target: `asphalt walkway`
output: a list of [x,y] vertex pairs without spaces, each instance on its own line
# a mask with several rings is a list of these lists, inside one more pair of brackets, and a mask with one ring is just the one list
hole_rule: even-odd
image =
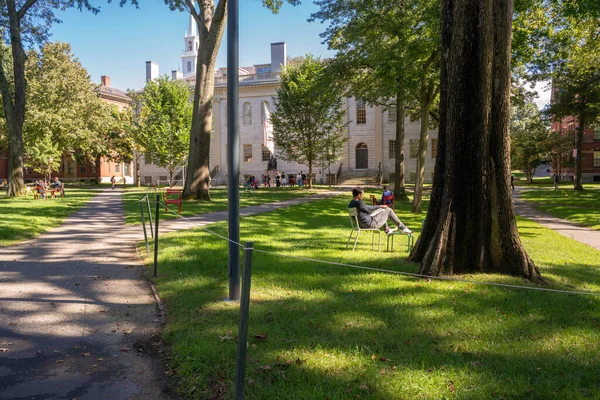
[[64,224],[32,240],[0,249],[0,369],[0,399],[169,399],[164,366],[151,354],[161,350],[154,336],[160,332],[160,320],[152,292],[142,275],[133,244],[137,237],[137,232],[124,225],[124,215],[120,193],[109,189],[96,196],[85,206],[66,220]]
[[574,224],[566,220],[554,217],[544,212],[537,210],[534,205],[521,199],[521,193],[524,189],[517,187],[513,190],[513,203],[516,214],[534,221],[565,236],[585,244],[600,251],[600,231],[594,230]]

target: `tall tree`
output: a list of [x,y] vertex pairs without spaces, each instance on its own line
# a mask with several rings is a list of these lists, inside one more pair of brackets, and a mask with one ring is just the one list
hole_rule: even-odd
[[147,154],[151,155],[153,162],[159,166],[168,168],[169,174],[169,183],[173,187],[173,175],[176,168],[184,164],[189,146],[189,135],[192,118],[192,106],[189,101],[190,95],[189,87],[186,82],[178,80],[170,80],[166,75],[156,80],[148,81],[143,92],[139,134],[138,138]]
[[[194,92],[192,125],[190,135],[187,176],[183,193],[184,198],[194,197],[198,199],[210,200],[209,186],[210,176],[209,162],[210,148],[210,138],[212,130],[212,116],[214,88],[214,74],[216,67],[216,60],[225,28],[227,13],[227,0],[200,0],[197,8],[194,0],[164,0],[170,9],[189,12],[197,23],[199,35],[199,45],[196,69],[196,76]],[[283,4],[284,0],[262,0],[262,4],[270,9],[273,13],[277,13]],[[300,0],[285,0],[288,4],[295,5],[300,4]]]
[[518,106],[515,105],[511,106],[510,135],[511,133],[511,169],[517,169],[522,171],[529,183],[533,183],[533,176],[536,168],[545,161],[547,153],[547,148],[545,144],[548,139],[548,129],[536,104],[532,102],[526,102]]
[[[62,10],[72,7],[76,7],[81,10],[85,9],[97,14],[100,10],[93,6],[90,0],[7,0],[1,2],[0,25],[2,29],[2,46],[0,46],[0,89],[7,126],[8,148],[8,188],[7,192],[9,196],[21,195],[24,190],[23,169],[23,125],[25,120],[26,98],[25,62],[26,58],[25,46],[42,43],[47,40],[52,23],[59,22],[54,10]],[[125,4],[128,0],[120,0],[121,5]],[[137,0],[130,1],[137,6]]]
[[281,75],[281,85],[274,100],[275,111],[271,114],[271,121],[273,125],[275,144],[279,150],[280,157],[286,160],[308,165],[309,169],[309,188],[312,188],[312,174],[313,166],[326,161],[334,160],[340,156],[345,141],[343,134],[345,127],[344,121],[346,112],[342,103],[342,92],[334,86],[330,86],[330,81],[324,62],[309,55],[299,64],[286,68]]
[[582,160],[585,155],[581,153],[584,128],[600,118],[600,34],[597,29],[600,24],[600,3],[586,0],[520,0],[530,5],[519,12],[515,30],[515,36],[519,44],[517,53],[519,62],[526,66],[531,80],[552,80],[554,97],[550,110],[556,119],[572,115],[578,118],[578,128],[576,144],[577,156],[575,166],[574,190],[583,190],[582,181]]
[[533,281],[542,280],[539,270],[527,254],[521,242],[517,228],[510,190],[509,123],[511,66],[510,59],[513,0],[442,0],[442,59],[439,142],[431,201],[423,231],[410,256],[410,260],[421,263],[420,273],[432,275],[480,272],[492,272],[518,275]]
[[[321,0],[315,2],[321,9],[312,15],[310,21],[318,20],[330,24],[322,35],[330,48],[337,51],[333,74],[355,97],[365,100],[368,104],[396,107],[396,146],[394,194],[397,200],[408,201],[405,188],[404,155],[404,118],[407,104],[414,102],[421,105],[426,117],[422,123],[425,127],[424,146],[419,153],[424,160],[427,143],[429,109],[437,94],[439,63],[439,2],[435,0],[411,0],[399,3],[393,0],[371,1],[366,3],[360,0]],[[422,169],[419,175],[422,185]]]
[[23,128],[23,139],[28,153],[28,148],[34,146],[46,137],[61,154],[66,152],[77,156],[79,162],[94,161],[99,154],[107,153],[106,135],[114,124],[114,119],[109,105],[100,99],[94,91],[87,72],[71,52],[69,44],[57,42],[44,44],[39,51],[29,50],[26,62],[26,76],[28,84],[26,91],[27,108]]

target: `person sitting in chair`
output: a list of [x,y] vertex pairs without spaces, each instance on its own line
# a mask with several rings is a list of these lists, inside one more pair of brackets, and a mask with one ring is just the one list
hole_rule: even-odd
[[54,182],[51,185],[52,191],[51,189],[51,194],[52,198],[55,198],[56,196],[55,194],[58,192],[61,196],[63,192],[63,185],[59,178],[55,176],[54,178]]
[[[372,206],[367,206],[362,200],[365,192],[360,188],[357,187],[352,190],[353,198],[349,203],[348,208],[357,208],[358,221],[360,228],[376,228],[378,229],[385,226],[385,231],[388,235],[397,231],[400,229],[400,233],[406,234],[410,234],[413,232],[405,226],[399,219],[391,208],[386,205]],[[387,223],[387,219],[391,219],[397,226],[394,228],[390,228]]]
[[387,200],[386,202],[386,197],[393,196],[393,192],[389,190],[388,186],[383,186],[383,193],[381,199],[381,201],[377,203],[381,205],[383,205],[384,204],[389,206],[392,205],[393,197],[392,198],[392,200]]

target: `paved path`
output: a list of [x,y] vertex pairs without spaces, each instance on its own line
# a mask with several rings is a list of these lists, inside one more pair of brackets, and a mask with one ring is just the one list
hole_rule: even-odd
[[593,230],[589,228],[578,226],[566,220],[550,216],[549,214],[538,210],[532,204],[521,199],[520,194],[524,189],[517,187],[513,192],[513,202],[516,213],[521,216],[532,220],[563,235],[585,244],[600,251],[600,231]]
[[138,235],[124,224],[123,208],[119,192],[107,190],[101,193],[57,228],[32,240],[13,246],[0,249],[0,350],[0,387],[0,399],[169,399],[173,397],[166,392],[165,369],[149,352],[153,352],[157,343],[152,337],[160,332],[160,323],[151,289],[141,276],[143,271],[137,260],[133,244]]

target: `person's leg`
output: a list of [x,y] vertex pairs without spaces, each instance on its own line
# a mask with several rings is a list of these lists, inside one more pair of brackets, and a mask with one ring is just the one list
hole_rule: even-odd
[[372,226],[377,228],[381,228],[385,225],[387,228],[387,220],[392,218],[392,220],[398,228],[402,230],[406,227],[399,219],[395,213],[391,208],[384,208],[383,211],[373,217],[373,221]]

